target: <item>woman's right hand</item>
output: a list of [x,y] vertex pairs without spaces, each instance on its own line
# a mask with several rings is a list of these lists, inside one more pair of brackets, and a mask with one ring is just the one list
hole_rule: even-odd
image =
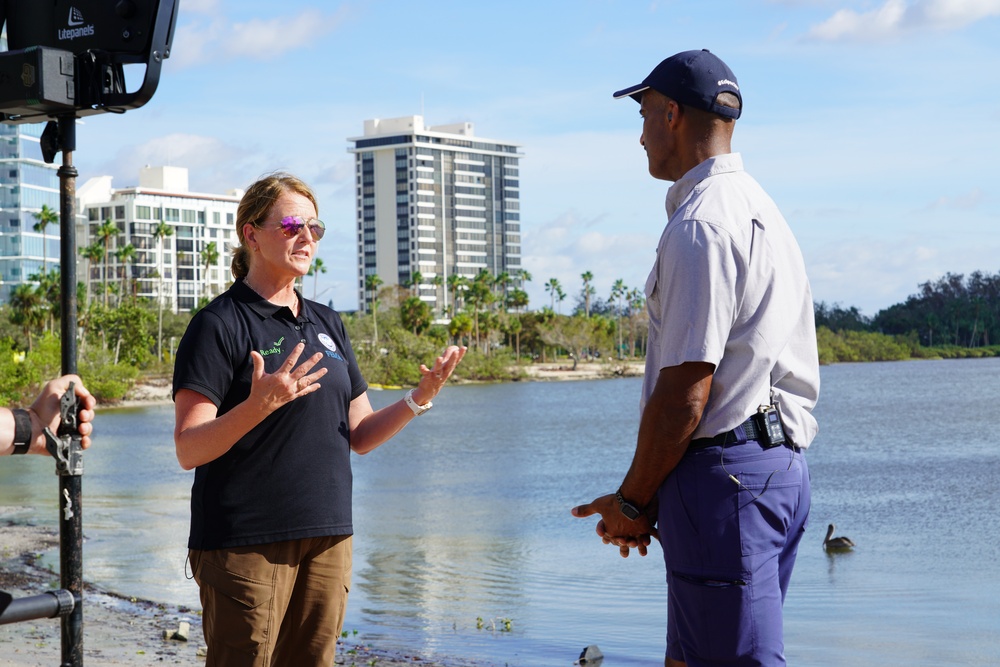
[[254,369],[252,377],[250,400],[256,401],[265,414],[270,414],[280,407],[300,397],[318,390],[321,385],[316,382],[327,373],[327,368],[322,368],[310,374],[311,369],[322,359],[324,353],[318,352],[295,367],[304,348],[304,343],[299,343],[293,349],[286,360],[274,374],[265,373],[263,356],[256,350],[250,352]]

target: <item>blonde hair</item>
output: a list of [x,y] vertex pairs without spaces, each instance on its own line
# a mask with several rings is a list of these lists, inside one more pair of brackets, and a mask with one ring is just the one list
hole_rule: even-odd
[[282,195],[288,192],[296,193],[309,199],[318,212],[318,207],[314,193],[306,183],[295,176],[285,172],[275,172],[260,178],[248,187],[238,206],[235,225],[239,243],[232,248],[233,256],[231,270],[235,279],[245,278],[249,271],[251,251],[246,241],[243,229],[248,224],[259,229],[269,215],[274,204]]

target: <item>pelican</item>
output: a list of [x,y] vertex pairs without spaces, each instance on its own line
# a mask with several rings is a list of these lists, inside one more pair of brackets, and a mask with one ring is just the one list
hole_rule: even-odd
[[855,543],[850,539],[846,537],[832,537],[835,530],[835,524],[829,524],[826,536],[823,542],[824,549],[831,551],[841,551],[848,550],[854,547]]

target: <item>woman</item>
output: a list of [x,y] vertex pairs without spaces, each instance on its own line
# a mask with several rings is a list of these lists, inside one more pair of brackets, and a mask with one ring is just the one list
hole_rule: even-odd
[[344,327],[337,312],[301,297],[293,283],[308,272],[325,229],[309,186],[291,175],[278,173],[251,184],[238,207],[236,224],[239,243],[231,266],[237,282],[193,317],[177,351],[173,388],[176,409],[175,440],[177,458],[184,469],[196,468],[191,505],[190,562],[201,591],[208,666],[332,665],[350,584],[352,519],[350,451],[365,455],[386,441],[429,406],[465,353],[466,349],[450,346],[430,369],[422,365],[419,385],[398,402],[374,412]]

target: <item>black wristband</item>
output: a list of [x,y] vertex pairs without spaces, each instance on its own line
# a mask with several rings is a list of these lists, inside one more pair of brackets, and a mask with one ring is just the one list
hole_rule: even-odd
[[15,424],[15,428],[13,444],[13,455],[26,454],[30,448],[32,437],[32,426],[31,417],[27,409],[12,409]]

